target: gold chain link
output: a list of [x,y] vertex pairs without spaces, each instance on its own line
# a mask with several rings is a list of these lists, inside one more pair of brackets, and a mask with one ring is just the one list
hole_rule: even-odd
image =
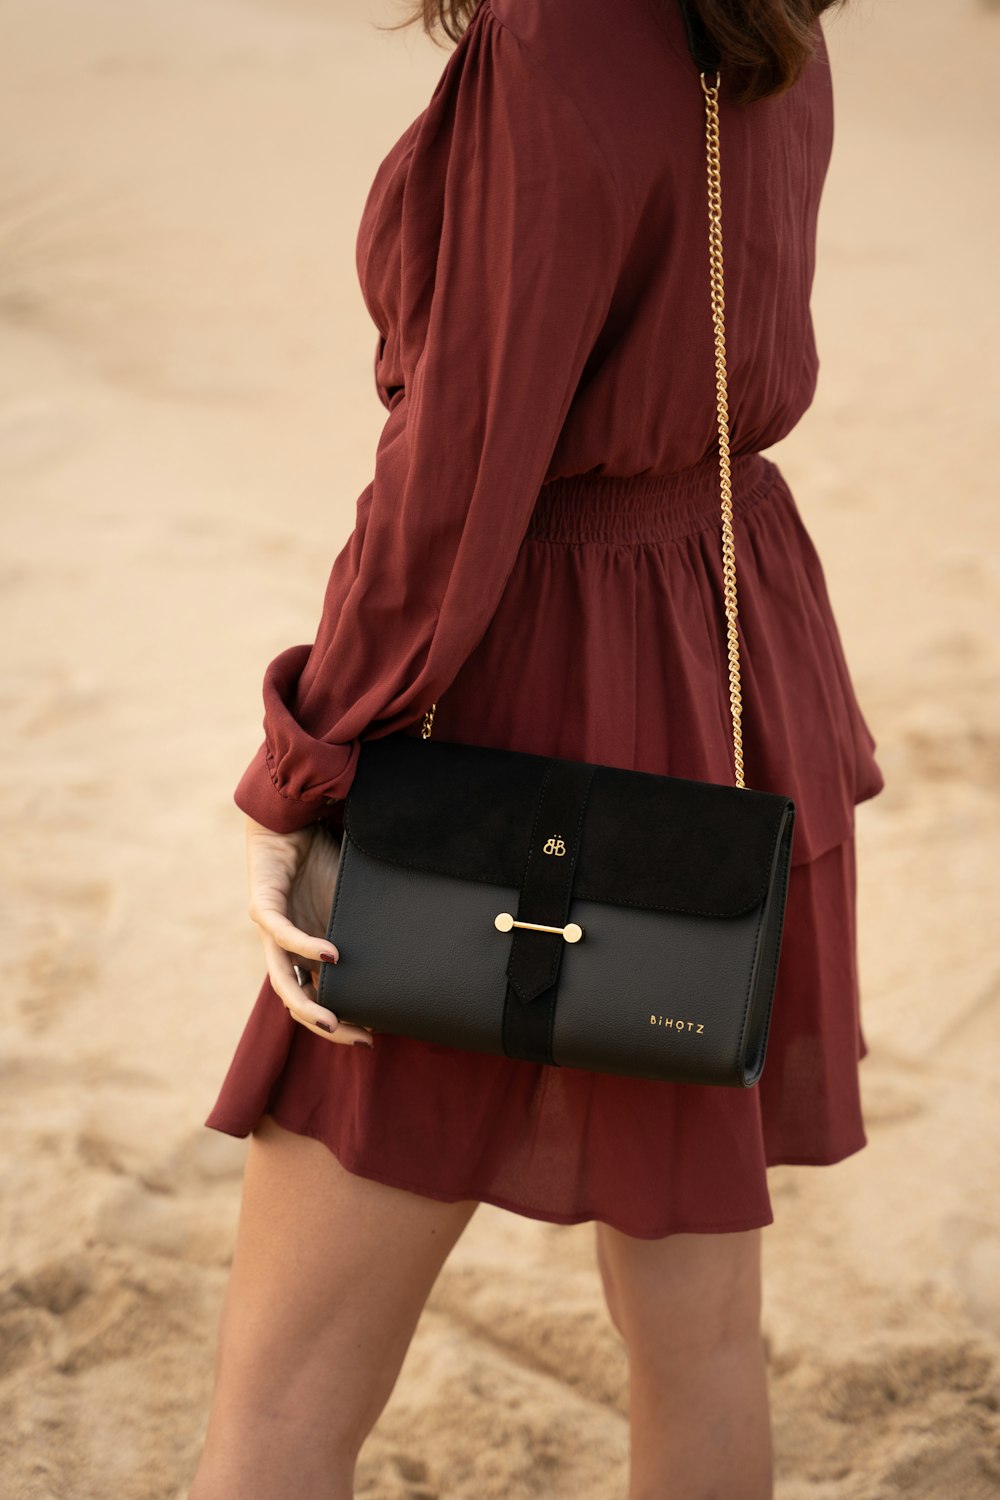
[[[705,72],[700,77],[706,104],[706,137],[707,141],[711,299],[715,337],[723,554],[724,597],[727,623],[730,699],[733,733],[736,786],[745,788],[741,722],[741,703],[735,558],[732,518],[724,312],[724,291],[721,222],[721,176],[719,150],[718,98],[720,75],[716,71],[716,83],[710,86],[705,83]],[[430,738],[437,701],[423,715],[422,738]]]
[[708,191],[710,235],[711,298],[715,336],[723,553],[724,594],[727,625],[730,698],[733,732],[736,785],[745,789],[742,741],[739,651],[737,628],[737,604],[729,441],[724,312],[724,293],[721,218],[721,177],[719,153],[718,97],[720,76],[717,71],[715,85],[706,85],[705,72],[700,77],[706,104],[706,133],[708,164]]

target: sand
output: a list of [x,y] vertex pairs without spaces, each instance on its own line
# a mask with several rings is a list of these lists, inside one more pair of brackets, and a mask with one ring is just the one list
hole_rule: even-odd
[[[259,941],[246,916],[243,830],[231,789],[259,740],[261,673],[278,649],[311,638],[330,562],[348,532],[384,417],[370,379],[375,334],[356,283],[353,236],[375,164],[426,99],[446,57],[415,29],[392,37],[373,28],[401,12],[332,0],[7,0],[0,66],[0,464],[7,774],[1,791],[5,988],[0,1019],[0,1493],[11,1500],[183,1500],[201,1446],[245,1144],[202,1127],[262,974]],[[1000,972],[996,944],[1000,646],[995,625],[1000,517],[995,480],[998,206],[995,189],[1000,11],[970,0],[861,0],[826,25],[836,73],[836,148],[823,208],[814,307],[822,366],[815,405],[776,450],[823,558],[847,653],[889,784],[858,816],[867,1148],[836,1167],[772,1169],[776,1223],[765,1231],[765,1315],[780,1500],[1000,1496]],[[590,1226],[554,1227],[483,1205],[434,1286],[392,1399],[362,1455],[357,1492],[391,1500],[622,1496],[627,1449],[626,1358],[601,1302]]]

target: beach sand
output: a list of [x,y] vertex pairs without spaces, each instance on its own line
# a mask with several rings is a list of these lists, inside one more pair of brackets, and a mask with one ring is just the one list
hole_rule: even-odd
[[[356,282],[353,237],[375,165],[425,101],[447,57],[415,28],[393,36],[374,29],[403,12],[325,0],[7,0],[0,66],[0,462],[7,772],[2,788],[3,924],[8,980],[0,1013],[0,1493],[11,1500],[183,1500],[201,1445],[246,1145],[202,1126],[262,977],[260,942],[246,914],[243,826],[231,790],[259,742],[262,668],[285,645],[311,640],[331,560],[346,539],[384,417],[370,378],[375,335]],[[834,1167],[771,1169],[776,1222],[765,1231],[765,1311],[779,1500],[971,1500],[1000,1495],[1000,970],[996,947],[1000,638],[995,628],[1000,520],[995,477],[998,203],[995,191],[1000,11],[968,0],[883,0],[826,20],[835,73],[836,146],[822,212],[814,310],[822,367],[814,407],[776,450],[817,546],[888,786],[858,813],[866,1149]],[[431,1293],[393,1397],[361,1455],[357,1493],[400,1500],[623,1496],[628,1434],[626,1355],[602,1305],[591,1226],[556,1227],[482,1205]]]

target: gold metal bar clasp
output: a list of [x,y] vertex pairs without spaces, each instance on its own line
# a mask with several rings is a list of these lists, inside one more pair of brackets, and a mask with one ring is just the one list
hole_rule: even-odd
[[509,912],[500,912],[495,919],[495,927],[502,932],[508,932],[515,928],[519,928],[561,934],[567,942],[574,943],[580,941],[584,934],[583,928],[578,923],[570,923],[562,927],[531,923],[517,920]]

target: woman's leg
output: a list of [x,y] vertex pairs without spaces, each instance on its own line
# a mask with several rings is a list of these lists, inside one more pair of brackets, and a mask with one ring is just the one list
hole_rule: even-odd
[[773,1484],[769,1394],[761,1328],[761,1229],[713,1234],[676,1234],[653,1240],[634,1238],[596,1220],[597,1256],[609,1312],[626,1344],[629,1359],[631,1450],[629,1500],[710,1500],[772,1500]]
[[357,1454],[391,1394],[425,1301],[443,1264],[479,1203],[472,1199],[450,1205],[349,1173],[322,1142],[289,1132],[265,1115],[249,1141],[234,1257],[219,1329],[215,1386],[206,1439],[189,1500],[351,1500]]

